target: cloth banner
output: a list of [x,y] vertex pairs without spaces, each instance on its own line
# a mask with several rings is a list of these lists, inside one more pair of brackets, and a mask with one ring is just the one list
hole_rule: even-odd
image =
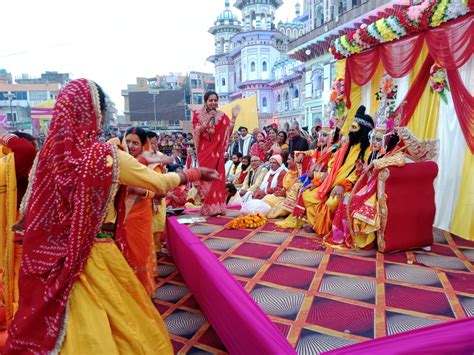
[[235,125],[234,130],[236,130],[241,126],[247,127],[250,133],[254,129],[259,127],[258,119],[257,98],[256,96],[252,96],[236,100],[231,103],[221,106],[219,109],[226,113],[229,118],[231,117],[231,111],[234,106],[239,105],[241,108],[240,114],[237,118]]

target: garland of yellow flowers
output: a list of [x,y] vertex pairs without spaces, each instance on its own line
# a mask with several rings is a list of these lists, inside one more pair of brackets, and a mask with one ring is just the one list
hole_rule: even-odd
[[450,1],[448,0],[438,0],[438,2],[434,10],[433,14],[431,18],[431,25],[432,27],[436,27],[440,25],[444,22],[445,22],[445,14]]
[[247,228],[254,229],[260,227],[266,224],[267,220],[263,215],[259,214],[253,214],[255,215],[241,216],[236,218],[226,224],[226,228],[229,229],[249,229]]
[[381,19],[375,22],[375,24],[379,32],[386,42],[392,41],[396,39],[397,39],[397,35],[387,24],[385,19]]
[[[364,25],[348,34],[341,35],[332,42],[329,49],[336,59],[341,59],[361,52],[378,44],[392,41],[420,31],[424,27],[410,17],[410,9],[421,5],[415,5],[399,14],[389,16],[378,20],[368,25]],[[425,7],[422,11],[431,11],[428,15],[428,26],[432,28],[437,27],[446,22],[469,13],[469,8],[467,5],[467,1],[463,0],[461,5],[451,0],[432,0],[429,4],[434,4],[434,6]],[[423,0],[428,4],[428,0]]]

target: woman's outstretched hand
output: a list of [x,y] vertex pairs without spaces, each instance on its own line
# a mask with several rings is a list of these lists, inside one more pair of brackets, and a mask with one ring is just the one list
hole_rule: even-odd
[[200,177],[201,175],[201,180],[205,181],[209,181],[218,180],[221,178],[220,174],[215,170],[203,167],[199,167]]
[[237,105],[232,108],[232,116],[234,119],[237,118],[240,113],[241,108],[239,107],[241,106]]

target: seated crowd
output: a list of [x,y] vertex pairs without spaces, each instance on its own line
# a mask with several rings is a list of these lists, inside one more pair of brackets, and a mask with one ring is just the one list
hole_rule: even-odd
[[[379,223],[375,206],[374,182],[362,187],[362,209],[354,214],[351,224],[355,233],[348,230],[345,213],[348,196],[357,181],[368,169],[370,164],[392,151],[397,152],[398,134],[384,132],[380,135],[375,134],[374,121],[365,111],[365,107],[361,106],[357,112],[346,137],[340,134],[340,129],[332,122],[323,122],[322,126],[313,128],[310,135],[299,127],[296,121],[289,125],[288,132],[279,129],[273,125],[262,130],[254,129],[251,135],[246,127],[241,127],[233,134],[225,155],[225,165],[227,200],[227,205],[242,206],[249,204],[263,206],[269,218],[281,218],[276,224],[283,228],[299,228],[305,226],[305,231],[317,234],[329,243],[349,248],[368,248],[372,246]],[[203,196],[199,196],[196,187],[191,184],[187,186],[179,187],[167,193],[165,199],[167,208],[198,208],[203,200]],[[182,140],[187,143],[180,149],[174,146],[167,161],[169,171],[179,171],[197,166],[197,161],[194,147],[191,140]],[[158,153],[160,148],[156,134],[149,132],[148,137],[151,144],[151,152]],[[186,151],[186,156],[181,155],[181,151]]]

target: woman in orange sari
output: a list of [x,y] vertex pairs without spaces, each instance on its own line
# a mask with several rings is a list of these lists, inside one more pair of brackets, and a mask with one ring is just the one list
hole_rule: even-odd
[[[125,236],[127,247],[128,260],[132,268],[150,296],[153,294],[156,288],[157,265],[156,254],[156,248],[153,236],[153,217],[152,200],[154,196],[152,192],[137,188],[129,187],[127,192],[126,205]],[[129,154],[143,164],[148,165],[147,160],[140,156],[144,151],[147,140],[146,131],[138,127],[133,127],[126,131],[125,138]]]

